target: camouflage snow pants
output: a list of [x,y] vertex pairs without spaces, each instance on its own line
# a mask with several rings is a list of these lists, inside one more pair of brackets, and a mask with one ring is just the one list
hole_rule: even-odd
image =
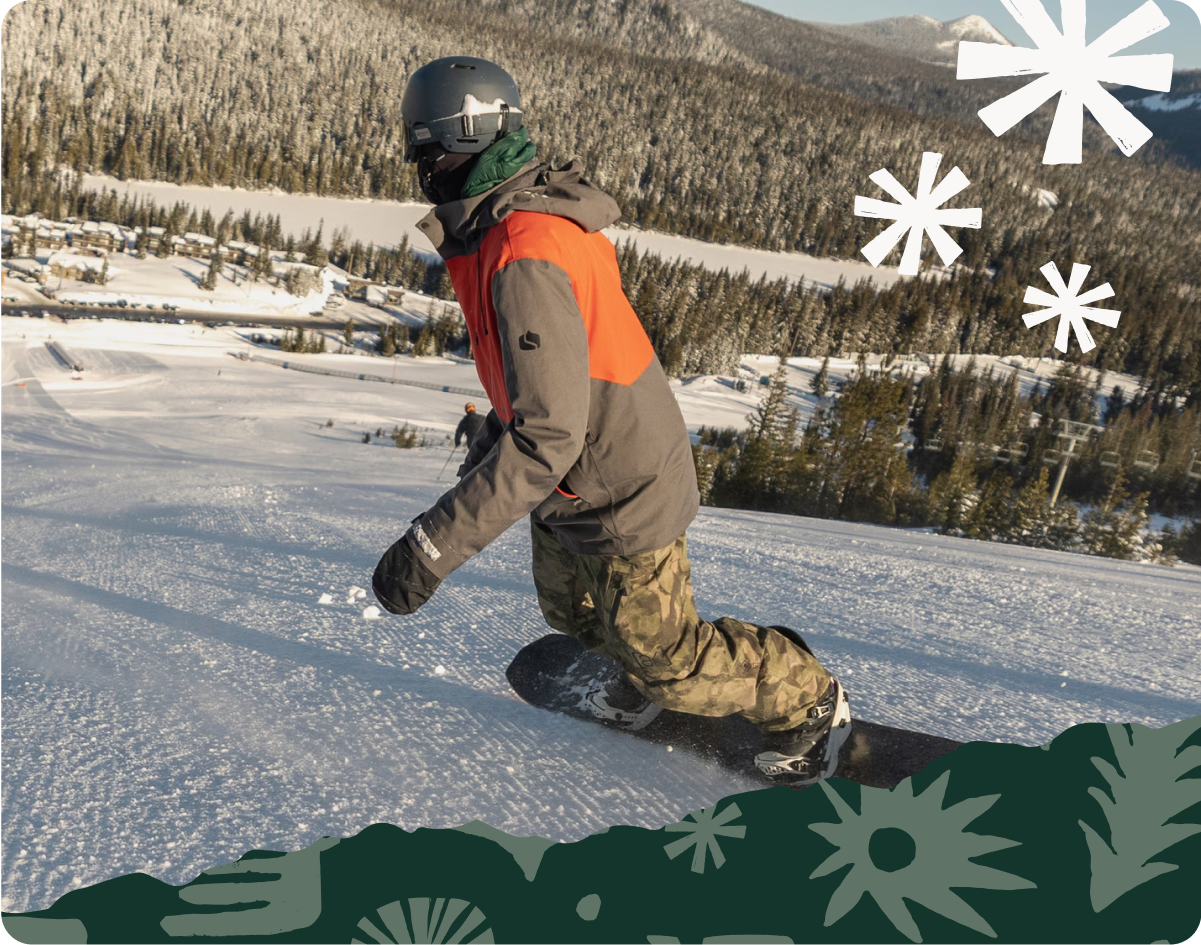
[[627,557],[576,554],[565,549],[545,526],[532,523],[533,576],[541,608],[549,626],[576,638],[588,649],[615,660],[648,699],[668,709],[704,716],[743,715],[766,733],[792,729],[806,719],[806,711],[828,687],[830,675],[813,656],[780,632],[726,617],[708,623],[695,612],[685,535],[666,548]]

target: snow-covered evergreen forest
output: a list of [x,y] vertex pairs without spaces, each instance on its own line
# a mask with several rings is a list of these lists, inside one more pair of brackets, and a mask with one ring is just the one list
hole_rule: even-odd
[[[830,377],[828,358],[808,383],[817,404],[802,431],[788,370],[780,366],[747,429],[702,427],[693,453],[706,504],[902,526],[936,526],[943,534],[1171,565],[1179,559],[1201,564],[1201,518],[1181,527],[1150,528],[1150,511],[1197,518],[1200,472],[1197,410],[1178,411],[1142,388],[1131,397],[1119,383],[1104,391],[1105,375],[1086,376],[1080,367],[1062,363],[1047,383],[1022,384],[1022,370],[981,369],[972,358],[958,370],[948,356],[918,379],[912,362],[868,364],[862,356],[855,370],[839,379]],[[1062,420],[1096,425],[1097,433],[1076,447],[1056,488],[1064,443],[1056,434]]]
[[[830,349],[861,350],[878,338],[910,338],[918,350],[1039,353],[1049,346],[1053,325],[1027,332],[1020,324],[1021,294],[1047,260],[1087,259],[1123,299],[1123,321],[1084,362],[1141,375],[1177,392],[1201,387],[1197,288],[1201,283],[1201,173],[1177,166],[1153,145],[1127,160],[1090,124],[1085,164],[1044,168],[1033,160],[1051,112],[1046,108],[999,140],[970,115],[1011,86],[1003,81],[956,83],[946,70],[903,60],[817,28],[798,25],[790,60],[779,42],[748,52],[747,36],[758,35],[741,5],[729,4],[726,13],[702,0],[467,4],[462,0],[288,4],[275,0],[81,0],[26,0],[4,20],[4,209],[62,217],[71,199],[55,169],[111,172],[120,177],[405,199],[416,195],[412,171],[400,162],[400,99],[408,73],[422,61],[468,48],[510,66],[523,84],[530,127],[545,158],[582,157],[594,178],[618,198],[630,223],[704,238],[850,258],[875,234],[878,224],[851,214],[855,194],[875,191],[866,175],[886,166],[902,181],[915,181],[922,151],[936,150],[974,182],[960,200],[986,209],[982,230],[962,230],[963,264],[953,283],[914,282],[904,290],[912,304],[898,307],[870,290],[839,296],[853,339],[829,338]],[[710,327],[716,310],[688,283],[686,309]],[[822,354],[817,332],[795,353]],[[1056,206],[1038,199],[1043,190],[1057,194]]]

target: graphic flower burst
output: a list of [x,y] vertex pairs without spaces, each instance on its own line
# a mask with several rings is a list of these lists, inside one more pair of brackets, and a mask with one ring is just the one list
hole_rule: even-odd
[[980,119],[999,137],[1057,93],[1061,94],[1044,153],[1043,164],[1082,163],[1083,110],[1086,106],[1125,155],[1132,155],[1154,134],[1099,83],[1107,82],[1164,92],[1171,89],[1173,60],[1172,54],[1137,55],[1112,58],[1115,53],[1171,25],[1157,5],[1150,0],[1090,44],[1085,43],[1086,0],[1061,0],[1063,32],[1059,32],[1040,0],[1001,0],[1039,49],[967,41],[959,43],[958,80],[1039,74],[1043,76],[979,111]]
[[698,811],[690,815],[695,822],[685,821],[664,826],[666,832],[689,832],[694,835],[666,844],[664,848],[671,860],[690,847],[696,846],[691,867],[692,872],[703,873],[706,865],[706,850],[711,852],[716,869],[725,863],[725,858],[716,839],[717,835],[744,838],[746,831],[746,826],[725,826],[730,821],[742,815],[738,806],[734,801],[716,818],[716,806]]
[[[809,824],[809,828],[840,848],[811,874],[810,879],[827,875],[850,863],[854,864],[830,899],[823,924],[828,927],[846,915],[859,902],[864,892],[869,892],[893,925],[913,942],[922,942],[920,932],[902,898],[907,898],[958,923],[995,938],[996,934],[986,920],[954,893],[950,887],[968,887],[1007,890],[1036,887],[1034,883],[1012,874],[971,862],[971,858],[1020,844],[1008,839],[963,832],[965,827],[991,807],[1000,795],[971,798],[943,810],[942,804],[951,772],[947,771],[919,797],[913,794],[912,779],[906,779],[893,790],[861,788],[861,815],[857,815],[825,781],[819,783],[838,813],[842,823]],[[889,828],[902,830],[911,837],[915,850],[912,861],[898,869],[880,869],[868,849],[874,833]]]
[[870,179],[899,202],[895,204],[856,195],[854,214],[858,216],[897,220],[860,251],[876,267],[908,231],[909,235],[898,271],[903,275],[916,275],[919,271],[923,232],[928,234],[944,265],[948,265],[963,251],[939,224],[980,229],[982,221],[982,209],[938,209],[938,207],[970,186],[970,182],[957,166],[953,168],[937,187],[933,186],[942,157],[940,153],[924,152],[916,195],[912,197],[887,169],[881,169],[870,175]]
[[[431,905],[430,898],[410,898],[405,905],[399,900],[380,906],[373,915],[364,916],[358,923],[358,928],[374,943],[404,942],[419,945],[442,945],[449,942],[491,943],[495,941],[492,930],[486,926],[482,931],[475,931],[486,918],[477,906],[456,927],[456,922],[471,903],[457,898],[439,898]],[[350,941],[363,945],[365,940],[354,937]],[[386,931],[382,931],[371,919],[376,918]]]
[[1023,320],[1028,327],[1033,327],[1058,315],[1060,319],[1054,346],[1062,352],[1067,352],[1070,338],[1070,331],[1074,329],[1083,353],[1092,350],[1096,345],[1085,323],[1086,319],[1111,327],[1117,327],[1121,311],[1089,307],[1088,303],[1112,297],[1116,294],[1108,282],[1082,295],[1078,294],[1091,267],[1078,263],[1073,265],[1070,281],[1066,286],[1054,262],[1050,262],[1039,269],[1055,291],[1055,296],[1033,287],[1028,287],[1024,300],[1028,304],[1049,306],[1041,311],[1024,315]]

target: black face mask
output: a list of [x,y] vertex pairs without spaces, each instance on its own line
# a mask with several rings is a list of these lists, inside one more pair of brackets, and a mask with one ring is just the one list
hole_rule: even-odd
[[418,153],[417,166],[419,185],[425,197],[437,206],[460,199],[462,189],[475,164],[478,155],[445,151],[440,144],[431,144],[421,148]]

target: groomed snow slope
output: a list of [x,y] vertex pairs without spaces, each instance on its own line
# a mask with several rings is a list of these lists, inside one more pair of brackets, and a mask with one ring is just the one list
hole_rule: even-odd
[[[42,909],[69,890],[139,869],[176,885],[251,848],[299,849],[323,835],[347,836],[381,820],[411,828],[455,826],[476,818],[512,833],[572,840],[617,822],[656,827],[753,785],[688,757],[525,706],[508,692],[503,667],[520,646],[545,632],[533,594],[522,522],[455,574],[415,617],[364,619],[363,589],[380,554],[451,480],[437,481],[447,449],[403,450],[362,442],[362,433],[406,421],[448,432],[461,414],[462,396],[288,371],[228,356],[244,344],[233,331],[110,322],[58,322],[1,319],[3,365],[3,909]],[[1201,569],[1130,564],[844,523],[705,509],[689,532],[700,611],[798,627],[846,684],[858,716],[958,738],[1040,744],[1080,721],[1131,721],[1157,726],[1201,714]],[[398,374],[420,380],[463,370],[439,359],[397,359]],[[93,366],[73,381],[44,348],[48,334]]]

